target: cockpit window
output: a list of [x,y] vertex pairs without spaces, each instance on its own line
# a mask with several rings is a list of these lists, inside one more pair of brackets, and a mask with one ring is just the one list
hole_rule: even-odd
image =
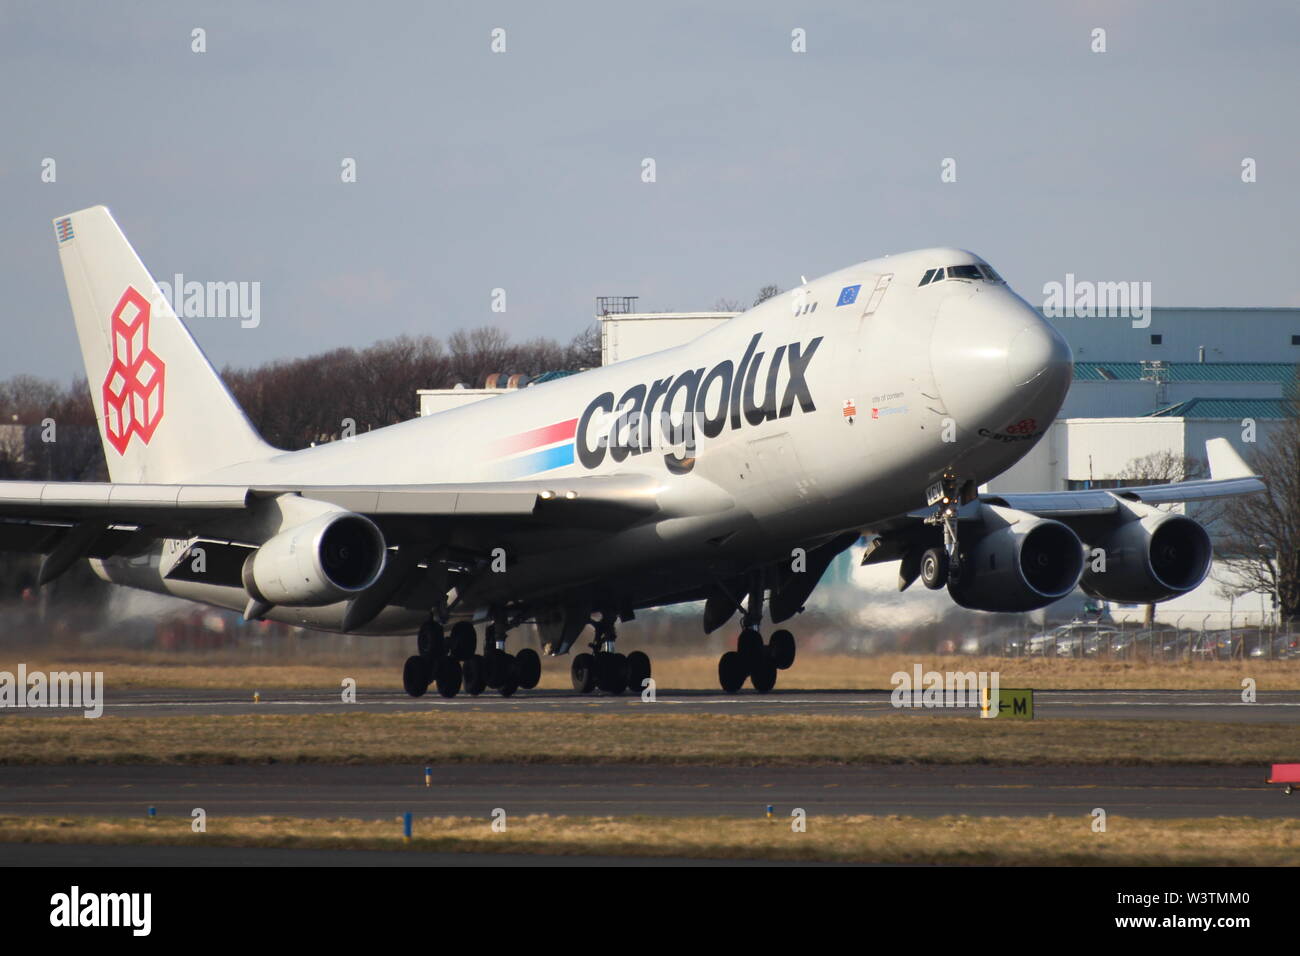
[[1004,281],[991,267],[983,263],[952,266],[944,268],[936,268],[927,270],[920,281],[918,286],[925,286],[946,279],[959,279],[1000,283]]

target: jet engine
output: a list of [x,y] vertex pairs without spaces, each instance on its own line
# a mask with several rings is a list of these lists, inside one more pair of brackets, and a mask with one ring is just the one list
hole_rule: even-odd
[[370,587],[378,578],[385,564],[386,544],[380,529],[369,519],[354,513],[339,511],[325,514],[276,534],[245,560],[242,577],[245,588],[253,599],[267,604],[293,606],[321,606],[350,598]]
[[1039,609],[1068,595],[1077,585],[1083,570],[1083,546],[1077,535],[1062,522],[999,506],[981,505],[982,528],[969,528],[963,524],[959,532],[962,558],[959,573],[949,578],[948,589],[953,600],[962,607],[989,612],[1021,612]]
[[1183,515],[1164,512],[1146,506],[1128,505],[1130,519],[1101,535],[1092,543],[1097,557],[1089,560],[1081,584],[1088,594],[1108,600],[1127,603],[1157,603],[1188,592],[1200,585],[1210,571],[1213,553],[1209,535],[1200,523]]

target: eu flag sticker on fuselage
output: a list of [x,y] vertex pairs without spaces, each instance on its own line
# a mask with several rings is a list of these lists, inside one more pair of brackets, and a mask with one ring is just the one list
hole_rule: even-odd
[[847,286],[842,289],[837,303],[837,307],[853,304],[855,303],[860,289],[860,284]]

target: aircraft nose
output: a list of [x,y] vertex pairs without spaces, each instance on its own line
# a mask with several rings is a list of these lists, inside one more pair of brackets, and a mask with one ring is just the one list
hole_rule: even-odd
[[1035,315],[1032,323],[1013,334],[1007,349],[1006,368],[1010,384],[1018,388],[1031,385],[1040,379],[1067,370],[1071,364],[1071,357],[1068,345],[1056,330]]
[[938,389],[949,414],[964,426],[997,429],[1006,423],[1000,420],[1009,415],[1021,414],[1027,403],[1040,404],[1046,417],[1056,413],[1070,383],[1072,366],[1069,346],[1055,329],[1015,295],[978,292],[968,296],[956,296],[945,301],[939,309],[931,349],[932,367]]

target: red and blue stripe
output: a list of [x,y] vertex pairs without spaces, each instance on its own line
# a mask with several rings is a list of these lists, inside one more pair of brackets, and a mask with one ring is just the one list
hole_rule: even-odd
[[574,439],[578,420],[575,418],[520,433],[498,441],[494,447],[496,455],[505,457],[502,467],[508,477],[516,478],[540,473],[573,464],[574,460]]

